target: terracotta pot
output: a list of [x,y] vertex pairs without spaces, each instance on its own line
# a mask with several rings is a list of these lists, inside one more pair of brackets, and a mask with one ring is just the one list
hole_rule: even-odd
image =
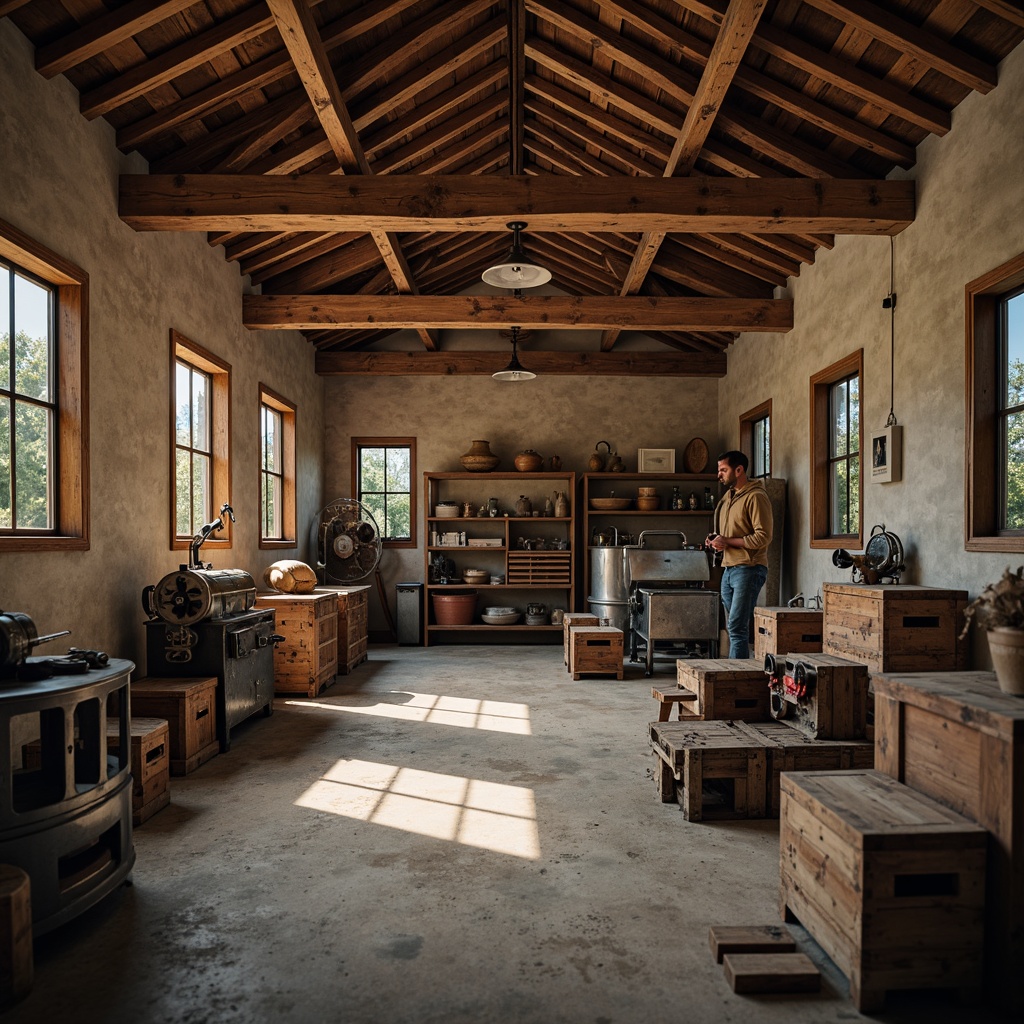
[[472,472],[486,472],[495,469],[501,459],[489,450],[489,440],[474,440],[469,450],[459,458],[465,470]]
[[542,456],[532,449],[528,449],[516,456],[514,461],[518,471],[523,472],[535,472],[540,470],[543,465],[543,460]]
[[1024,630],[1000,627],[988,630],[987,634],[993,666],[1000,688],[1004,693],[1024,697]]

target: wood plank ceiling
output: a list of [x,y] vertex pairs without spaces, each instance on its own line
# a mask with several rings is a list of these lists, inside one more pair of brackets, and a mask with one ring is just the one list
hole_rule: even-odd
[[[417,0],[0,0],[0,8],[36,46],[36,70],[47,78],[62,74],[79,90],[81,115],[110,122],[121,150],[145,156],[150,174],[122,178],[121,215],[138,230],[203,230],[263,293],[246,298],[244,316],[249,327],[302,329],[315,349],[320,373],[491,373],[509,352],[498,328],[530,327],[523,358],[544,372],[724,374],[726,351],[739,332],[787,330],[793,308],[773,295],[840,232],[894,234],[913,220],[913,182],[885,178],[895,168],[911,168],[920,141],[949,131],[952,110],[972,91],[987,93],[997,85],[996,64],[1024,38],[1023,0]],[[552,272],[558,296],[480,287],[481,270],[506,256],[514,220],[525,221],[524,248]],[[445,346],[449,330],[487,331],[483,352]],[[553,327],[590,330],[583,345],[546,344]],[[659,347],[616,346],[622,332],[639,329]]]

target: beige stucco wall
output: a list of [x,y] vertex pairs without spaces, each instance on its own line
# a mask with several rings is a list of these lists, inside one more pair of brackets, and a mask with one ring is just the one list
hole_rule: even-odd
[[[964,549],[964,421],[965,415],[964,284],[1024,251],[1024,122],[1020,116],[1024,87],[1024,49],[1018,48],[999,68],[999,84],[988,96],[973,94],[955,110],[949,135],[922,143],[912,176],[918,183],[916,221],[895,238],[896,316],[894,412],[904,431],[903,482],[865,485],[864,522],[866,532],[881,521],[903,539],[909,568],[904,582],[963,588],[974,594],[1019,555],[967,553]],[[742,336],[729,355],[729,373],[721,389],[719,431],[729,444],[738,440],[738,416],[768,398],[773,400],[773,472],[789,481],[788,568],[783,594],[818,592],[823,581],[848,580],[849,572],[833,567],[830,552],[809,549],[808,498],[809,450],[809,376],[860,347],[864,349],[863,411],[865,432],[884,427],[890,404],[890,323],[881,303],[889,288],[889,239],[838,237],[833,251],[820,250],[815,263],[790,283],[796,326],[790,334]]]
[[[87,552],[18,554],[0,553],[0,608],[31,614],[41,632],[70,628],[74,645],[102,648],[145,665],[140,592],[188,557],[169,547],[169,328],[174,328],[228,362],[232,369],[231,493],[215,499],[231,501],[237,516],[232,550],[203,554],[221,568],[242,567],[260,579],[264,566],[287,553],[258,550],[258,382],[262,382],[297,404],[298,512],[300,551],[305,554],[307,528],[322,498],[323,388],[313,369],[312,347],[297,333],[250,333],[240,326],[241,297],[246,278],[199,234],[136,234],[117,219],[118,173],[145,170],[144,162],[116,150],[113,131],[103,120],[88,122],[79,115],[77,92],[61,77],[48,83],[34,71],[32,47],[6,20],[0,20],[0,192],[0,217],[85,270],[90,278],[90,366],[91,548]],[[58,654],[66,641],[57,641],[47,649]]]

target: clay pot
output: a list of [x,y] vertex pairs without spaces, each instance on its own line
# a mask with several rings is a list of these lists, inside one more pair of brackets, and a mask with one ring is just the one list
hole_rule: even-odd
[[515,503],[514,508],[516,517],[529,517],[532,513],[532,501],[524,495],[520,495],[519,499]]
[[[600,472],[605,469],[607,456],[611,454],[610,444],[606,441],[599,441],[596,446],[594,452],[591,456],[588,463],[588,467],[591,472]],[[607,453],[601,453],[600,450],[601,445],[605,445],[607,449]]]
[[543,460],[542,456],[532,449],[528,449],[516,456],[514,462],[518,471],[523,472],[535,472],[540,470],[543,465]]
[[499,464],[500,458],[492,453],[489,448],[489,440],[474,440],[469,450],[459,458],[465,470],[472,472],[487,472],[493,470]]
[[989,649],[998,683],[1002,692],[1024,698],[1024,630],[1002,627],[996,627],[988,631]]

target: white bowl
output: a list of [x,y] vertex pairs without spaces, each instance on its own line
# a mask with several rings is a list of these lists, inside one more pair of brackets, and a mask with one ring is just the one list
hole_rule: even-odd
[[514,624],[520,619],[520,612],[513,611],[505,614],[492,614],[484,613],[481,617],[484,623],[491,625],[510,625]]
[[507,606],[492,606],[483,608],[483,614],[494,615],[505,615],[514,613],[519,614],[518,610],[513,607]]

